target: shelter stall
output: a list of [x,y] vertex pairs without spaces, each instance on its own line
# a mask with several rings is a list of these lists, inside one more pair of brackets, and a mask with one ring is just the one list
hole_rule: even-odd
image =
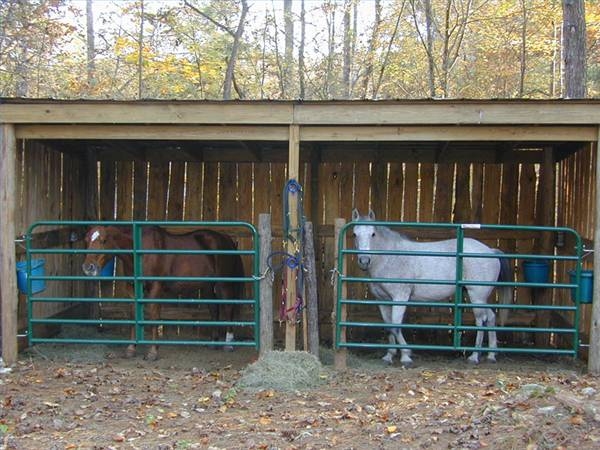
[[[502,100],[274,102],[262,101],[208,102],[166,101],[66,101],[3,99],[0,105],[2,207],[2,344],[5,361],[15,359],[20,321],[14,267],[22,252],[16,240],[37,220],[241,220],[256,224],[260,213],[272,214],[275,250],[279,248],[284,214],[283,188],[289,177],[298,180],[303,188],[302,214],[314,224],[321,333],[324,342],[332,342],[330,315],[334,304],[329,272],[334,266],[333,224],[337,217],[349,218],[353,206],[365,211],[370,206],[381,219],[407,221],[569,226],[583,235],[587,248],[593,248],[596,222],[595,159],[600,120],[600,102],[589,100],[526,101]],[[506,250],[526,253],[555,247],[555,236],[492,234],[482,237]],[[70,232],[49,229],[35,237],[48,246],[81,246]],[[584,307],[581,324],[584,341],[588,341],[592,306]],[[86,288],[80,281],[61,288],[74,295]],[[49,268],[75,262],[48,261]],[[523,292],[518,301],[530,302],[529,293]],[[248,246],[247,236],[239,235],[241,247]],[[57,304],[46,315],[61,313]],[[272,299],[276,311],[282,299]]]

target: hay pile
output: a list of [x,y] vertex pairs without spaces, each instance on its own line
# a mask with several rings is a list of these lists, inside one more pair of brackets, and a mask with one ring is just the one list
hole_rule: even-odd
[[237,384],[241,387],[253,391],[257,391],[271,389],[281,391],[291,391],[315,388],[323,384],[327,377],[324,369],[319,360],[312,354],[300,351],[294,352],[271,351],[266,353],[257,361],[246,368]]

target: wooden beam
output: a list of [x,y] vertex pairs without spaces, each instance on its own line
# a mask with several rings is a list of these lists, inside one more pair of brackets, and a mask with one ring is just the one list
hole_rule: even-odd
[[600,149],[600,124],[598,130],[595,149],[596,149],[596,182],[595,216],[594,251],[594,277],[596,281],[593,284],[593,297],[592,314],[590,328],[590,344],[588,358],[588,371],[593,375],[600,375]]
[[18,342],[17,338],[18,326],[18,300],[16,276],[15,243],[15,219],[17,194],[16,189],[16,140],[14,126],[3,123],[0,127],[0,211],[3,211],[0,215],[0,285],[1,307],[2,357],[7,365],[12,365],[17,361],[18,351]]
[[422,124],[418,126],[343,126],[339,125],[317,126],[302,126],[300,136],[302,141],[466,141],[509,141],[526,142],[530,141],[541,142],[564,141],[591,141],[595,139],[596,128],[592,126],[542,126],[512,125],[492,126],[478,125],[428,126]]
[[[299,127],[292,124],[289,128],[289,143],[288,166],[288,180],[294,180],[299,181],[299,155],[300,151],[299,146]],[[286,311],[293,311],[297,299],[296,280],[297,274],[292,270],[287,270]],[[289,210],[288,224],[290,230],[298,230],[299,224],[299,218],[297,212],[299,199],[298,198],[299,193],[291,195],[285,191],[284,195],[289,195],[289,200],[288,204]],[[292,313],[291,320],[286,321],[285,351],[292,351],[296,350],[296,317]],[[284,236],[286,244],[286,250],[287,254],[296,255],[296,243]],[[301,268],[296,269],[301,271]]]
[[78,101],[16,101],[4,101],[0,108],[0,123],[29,124],[183,124],[292,125],[413,125],[594,125],[600,122],[600,102],[596,100],[556,100],[552,101],[536,100],[458,100],[354,101],[306,102],[284,101],[280,102],[266,101],[205,102],[191,101],[139,101],[135,102],[113,101],[84,102]]
[[[341,328],[339,337],[337,331],[337,321],[347,321],[347,309],[346,305],[340,305],[340,316],[337,315],[337,304],[338,294],[341,289],[341,298],[347,298],[347,284],[345,283],[340,286],[338,282],[338,278],[336,275],[334,285],[334,297],[332,315],[334,346],[335,351],[334,356],[334,366],[336,370],[344,370],[347,366],[347,350],[345,347],[341,348],[337,348],[337,342],[342,343],[346,342],[346,327]],[[334,223],[335,237],[334,241],[335,255],[335,260],[336,268],[345,274],[347,270],[343,267],[337,267],[337,263],[339,255],[338,243],[342,228],[345,226],[346,222],[344,218],[337,218]]]
[[331,124],[348,125],[363,125],[367,124],[392,125],[505,125],[513,124],[550,125],[594,125],[600,122],[600,102],[544,101],[478,101],[413,101],[385,102],[330,102],[318,104],[305,102],[294,106],[294,123],[302,125],[327,125]]
[[[521,143],[532,142],[586,142],[595,141],[595,126],[538,126],[518,125],[484,126],[465,125],[457,126],[369,126],[365,125],[357,126],[329,125],[327,126],[303,126],[300,130],[300,140],[305,141],[333,141],[337,142],[368,141],[461,141],[465,142],[488,141],[513,141]],[[271,140],[286,141],[288,126],[248,125],[148,125],[130,125],[109,123],[105,125],[41,124],[25,124],[16,126],[16,135],[18,139],[68,139],[179,140]]]
[[271,253],[272,247],[271,214],[259,214],[260,263],[260,273],[265,275],[260,281],[260,344],[259,353],[261,357],[266,353],[273,350],[273,294],[271,274],[267,273],[268,265],[268,258]]
[[192,102],[111,102],[56,102],[21,104],[0,104],[0,122],[19,124],[130,124],[172,124],[176,125],[187,124],[291,124],[293,115],[293,104],[282,102],[212,102],[208,103]]
[[16,134],[18,139],[102,139],[145,140],[235,140],[273,140],[286,141],[288,136],[288,126],[268,126],[263,124],[251,125],[226,125],[221,126],[207,125],[136,125],[114,124],[105,125],[39,124],[16,125]]

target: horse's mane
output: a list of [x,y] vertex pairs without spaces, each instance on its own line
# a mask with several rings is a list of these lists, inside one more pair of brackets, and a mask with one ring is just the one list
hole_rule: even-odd
[[377,232],[382,234],[385,236],[393,239],[394,238],[399,239],[405,241],[412,241],[407,235],[401,232],[397,231],[385,226],[377,226],[376,228]]

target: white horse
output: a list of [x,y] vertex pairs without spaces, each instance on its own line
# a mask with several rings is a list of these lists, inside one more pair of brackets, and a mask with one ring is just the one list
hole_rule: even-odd
[[[452,282],[456,281],[456,258],[451,256],[365,254],[358,254],[358,266],[373,278],[390,278],[416,280],[435,280]],[[383,319],[385,323],[402,324],[406,306],[402,303],[410,300],[419,301],[438,301],[447,299],[455,294],[455,284],[436,284],[384,282],[370,282],[369,287],[376,299],[398,302],[395,306],[378,305]],[[416,242],[387,227],[363,224],[353,226],[356,249],[367,252],[377,250],[418,252],[456,252],[457,240],[453,239],[431,242]],[[479,282],[512,281],[507,258],[473,257],[463,257],[463,280]],[[466,288],[471,304],[486,304],[494,286],[468,284]],[[476,325],[494,327],[496,322],[495,313],[491,307],[479,308],[473,308]],[[463,252],[483,254],[502,253],[499,249],[492,249],[475,239],[465,238],[463,242]],[[494,351],[497,347],[496,331],[489,330],[488,335],[489,352],[486,358],[492,362],[496,361]],[[391,344],[397,342],[402,345],[407,345],[400,328],[391,328],[389,339]],[[512,291],[510,286],[504,286],[500,289],[500,302],[509,304],[512,299]],[[370,210],[368,216],[361,216],[355,208],[352,213],[352,221],[375,221],[375,214]],[[412,362],[409,349],[401,349],[401,362],[403,366],[410,366]],[[391,347],[382,359],[390,365],[397,350]],[[475,347],[481,347],[485,333],[478,329],[476,337]],[[479,364],[479,351],[474,351],[468,359],[472,363]],[[504,323],[508,310],[500,309],[500,323]]]

